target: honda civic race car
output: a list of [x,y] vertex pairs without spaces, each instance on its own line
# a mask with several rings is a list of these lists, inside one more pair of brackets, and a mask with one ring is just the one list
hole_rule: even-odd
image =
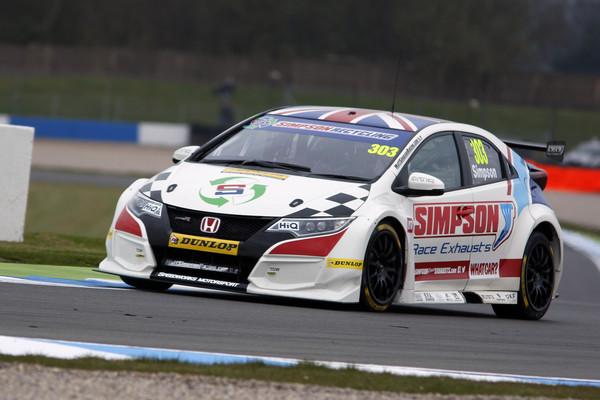
[[474,126],[420,116],[354,108],[297,106],[268,111],[236,124],[201,147],[190,145],[174,152],[175,165],[149,179],[136,180],[121,196],[106,240],[107,256],[99,265],[99,271],[119,275],[124,282],[140,289],[165,290],[175,284],[267,295],[361,304],[369,310],[384,311],[395,303],[447,304],[462,303],[489,303],[500,317],[539,319],[546,313],[557,289],[563,268],[562,234],[557,218],[542,194],[548,174],[527,163],[513,148],[544,149],[549,156],[562,158],[564,143],[541,145],[502,141],[490,133]]

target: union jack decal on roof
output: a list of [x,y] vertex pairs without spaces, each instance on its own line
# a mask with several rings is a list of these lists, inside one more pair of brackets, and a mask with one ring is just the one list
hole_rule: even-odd
[[316,106],[312,107],[291,107],[278,110],[271,112],[270,114],[290,116],[309,119],[319,120],[323,120],[361,125],[397,129],[411,132],[415,132],[427,126],[444,121],[435,119],[407,114],[397,113],[393,113],[385,111],[355,108],[327,107]]

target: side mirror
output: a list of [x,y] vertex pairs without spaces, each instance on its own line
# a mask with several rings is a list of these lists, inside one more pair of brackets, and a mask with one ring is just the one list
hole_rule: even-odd
[[200,148],[200,146],[186,146],[176,150],[173,154],[172,160],[174,164],[176,164],[181,161],[185,159]]
[[408,182],[405,183],[399,182],[399,184],[395,183],[392,187],[392,191],[405,196],[438,196],[443,194],[445,190],[445,184],[439,179],[429,174],[414,172],[408,178]]

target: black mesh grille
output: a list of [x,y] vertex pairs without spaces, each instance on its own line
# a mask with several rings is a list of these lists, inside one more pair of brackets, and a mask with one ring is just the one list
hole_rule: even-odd
[[160,261],[157,271],[181,274],[189,276],[221,280],[231,282],[246,283],[248,275],[258,260],[248,257],[235,256],[181,249],[167,248],[163,248],[157,255]]
[[[229,215],[205,213],[168,206],[169,219],[173,232],[192,235],[198,235],[223,239],[242,241],[248,240],[252,236],[265,227],[274,221],[274,218],[260,217],[235,216]],[[214,233],[201,232],[200,228],[201,222],[204,217],[215,217],[220,219],[220,225],[218,231]]]

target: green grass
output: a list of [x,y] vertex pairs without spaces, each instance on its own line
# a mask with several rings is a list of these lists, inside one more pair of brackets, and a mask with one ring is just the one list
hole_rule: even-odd
[[25,232],[48,232],[65,235],[99,238],[105,237],[111,224],[117,201],[124,188],[118,188],[87,185],[79,185],[49,182],[32,181],[29,188],[28,203],[26,214]]
[[[210,126],[217,126],[220,100],[213,92],[219,83],[192,82],[106,77],[48,77],[28,76],[14,77],[0,76],[0,113],[24,115],[107,120],[148,121],[198,123]],[[597,128],[600,124],[600,112],[564,109],[553,111],[548,108],[492,104],[482,105],[472,105],[467,101],[443,101],[432,99],[408,97],[400,92],[396,101],[395,111],[426,115],[454,121],[479,125],[503,137],[542,141],[549,139],[549,132],[553,130],[553,139],[567,140],[569,148],[598,134]],[[283,105],[284,94],[281,88],[238,84],[231,99],[236,121],[266,109]],[[391,108],[391,96],[373,96],[366,93],[355,95],[309,91],[297,88],[292,92],[297,104],[354,106],[387,110]]]
[[139,360],[131,361],[109,361],[93,358],[85,358],[73,360],[52,359],[34,356],[25,356],[17,357],[0,355],[0,361],[9,361],[40,364],[51,367],[88,370],[131,371],[150,373],[175,373],[185,375],[200,375],[230,378],[295,383],[373,391],[380,391],[408,393],[430,393],[464,395],[483,395],[506,396],[541,397],[564,399],[600,399],[600,389],[588,387],[551,386],[545,385],[504,383],[493,383],[445,378],[422,378],[398,376],[387,373],[366,373],[355,369],[335,370],[307,363],[292,367],[282,367],[270,366],[260,363],[205,366],[182,363],[174,361]]
[[26,232],[24,236],[24,241],[19,243],[7,242],[0,242],[0,263],[11,263],[45,265],[75,266],[80,267],[96,268],[99,262],[106,256],[104,239],[98,238],[90,238],[64,235],[60,235],[55,233],[44,233]]

